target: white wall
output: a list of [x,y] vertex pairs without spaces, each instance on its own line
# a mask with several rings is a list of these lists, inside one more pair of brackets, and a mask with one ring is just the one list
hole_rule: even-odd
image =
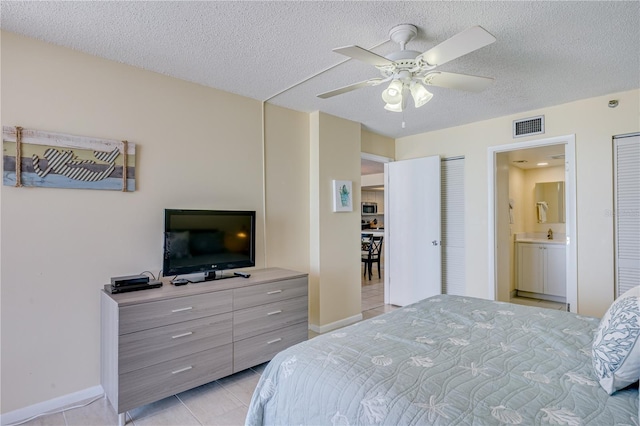
[[376,173],[378,174],[362,175],[361,178],[361,187],[384,186],[384,173]]
[[[487,149],[492,146],[571,134],[576,134],[578,291],[578,312],[587,315],[601,316],[614,299],[613,278],[613,218],[606,213],[613,210],[612,181],[612,136],[640,131],[640,90],[634,90],[579,101],[557,106],[412,136],[396,140],[396,159],[400,160],[439,154],[444,157],[464,155],[466,168],[465,173],[465,233],[468,242],[466,257],[467,295],[487,298],[489,289],[488,278],[488,190]],[[545,114],[546,134],[514,140],[511,134],[512,120]],[[607,104],[610,99],[620,100],[618,108],[609,108]]]
[[114,276],[134,274],[149,270],[157,275],[162,263],[163,208],[245,209],[257,211],[257,267],[264,266],[262,122],[260,102],[160,75],[3,32],[1,41],[2,125],[129,141],[137,144],[136,191],[131,193],[112,191],[1,187],[1,329],[2,413],[99,385],[100,312],[99,291]]

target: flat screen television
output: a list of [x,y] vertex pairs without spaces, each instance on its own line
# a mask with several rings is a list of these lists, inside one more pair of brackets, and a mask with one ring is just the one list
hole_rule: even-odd
[[216,271],[220,271],[255,266],[255,211],[195,210],[165,209],[163,275],[168,276],[205,272],[204,280],[211,280],[216,279]]

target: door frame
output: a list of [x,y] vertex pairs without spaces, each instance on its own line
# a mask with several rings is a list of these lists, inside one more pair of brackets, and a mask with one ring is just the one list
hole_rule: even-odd
[[495,207],[496,177],[496,154],[522,149],[539,147],[551,145],[565,145],[565,198],[566,218],[565,222],[566,230],[566,300],[569,305],[569,311],[578,313],[577,282],[577,250],[576,183],[575,138],[575,134],[494,146],[488,148],[488,258],[489,262],[488,269],[488,297],[496,301],[497,289],[497,276],[496,272],[497,264],[496,253],[497,249],[496,234],[496,211]]
[[364,152],[361,152],[360,155],[361,159],[364,159],[377,162],[385,163],[389,162],[393,162],[395,160],[392,158],[383,156]]

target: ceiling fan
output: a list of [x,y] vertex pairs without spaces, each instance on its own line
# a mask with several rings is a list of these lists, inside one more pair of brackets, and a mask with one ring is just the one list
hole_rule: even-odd
[[480,92],[493,82],[492,78],[437,71],[436,67],[495,42],[496,38],[480,26],[474,26],[452,37],[423,53],[405,49],[406,44],[417,35],[417,27],[410,24],[403,24],[393,27],[389,32],[390,39],[399,44],[401,49],[384,57],[356,45],[333,49],[334,52],[374,65],[380,72],[383,78],[374,78],[346,86],[316,96],[325,99],[368,86],[376,86],[390,81],[389,85],[382,93],[382,98],[386,104],[384,108],[390,111],[399,112],[404,110],[408,93],[411,93],[416,108],[425,104],[434,96],[424,86],[434,86],[476,92]]

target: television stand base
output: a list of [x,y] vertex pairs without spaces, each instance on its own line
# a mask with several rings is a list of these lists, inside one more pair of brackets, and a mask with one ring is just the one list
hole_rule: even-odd
[[211,272],[206,272],[204,273],[204,277],[202,280],[194,281],[190,281],[193,283],[205,282],[230,278],[234,278],[236,276],[232,274],[230,275],[226,275],[221,271],[209,271]]

